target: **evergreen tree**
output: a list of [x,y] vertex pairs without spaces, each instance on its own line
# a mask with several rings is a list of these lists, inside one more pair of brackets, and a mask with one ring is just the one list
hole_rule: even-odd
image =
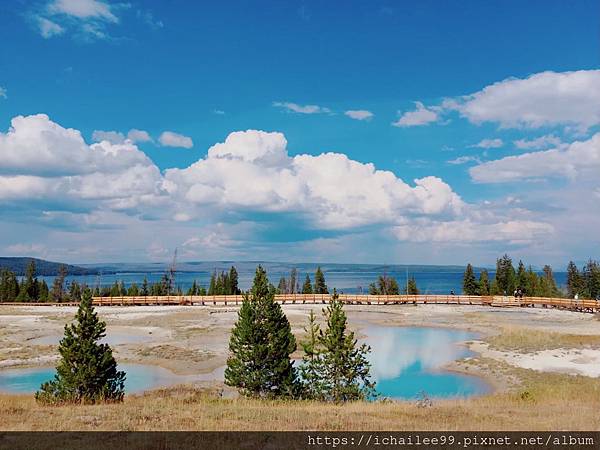
[[171,275],[170,277],[169,273],[164,273],[161,277],[159,284],[159,288],[158,289],[160,293],[160,294],[157,295],[171,295],[173,289]]
[[277,293],[280,294],[287,294],[288,292],[287,280],[286,279],[284,276],[282,276],[279,281],[277,288]]
[[470,262],[466,267],[463,277],[463,295],[480,295],[480,287],[477,282],[473,268]]
[[222,273],[219,273],[216,278],[215,289],[215,295],[223,295],[224,293],[224,286]]
[[41,302],[45,302],[49,301],[49,289],[47,284],[45,280],[42,280],[39,284],[39,301]]
[[407,288],[407,292],[405,292],[409,295],[419,295],[419,291],[416,280],[412,275],[408,280]]
[[232,331],[229,346],[230,353],[225,372],[225,384],[238,388],[243,395],[262,397],[296,396],[298,392],[298,384],[296,371],[289,357],[296,350],[296,342],[289,323],[279,304],[274,301],[274,290],[269,283],[265,270],[258,266],[250,293],[246,294],[238,315],[238,319]]
[[491,291],[489,280],[489,275],[487,270],[483,269],[480,273],[479,279],[478,286],[479,295],[486,296],[490,295]]
[[490,294],[493,295],[500,295],[501,293],[496,279],[495,276],[490,285]]
[[67,271],[65,265],[60,265],[58,273],[54,280],[51,292],[51,297],[53,301],[58,302],[62,302],[65,297],[65,288],[64,288],[66,276],[67,276]]
[[13,302],[17,300],[19,293],[19,285],[18,280],[14,272],[4,269],[0,270],[0,300],[4,302]]
[[320,266],[316,269],[315,275],[314,292],[317,294],[329,294],[328,289],[326,284],[324,275],[320,267]]
[[229,272],[229,274],[230,294],[235,295],[239,295],[241,292],[239,288],[238,274],[236,268],[232,265]]
[[118,281],[116,279],[115,281],[111,288],[110,292],[110,296],[113,297],[117,297],[121,296],[121,289]]
[[512,295],[516,287],[515,284],[515,271],[512,263],[512,259],[506,253],[503,257],[497,260],[496,272],[495,274],[496,288],[499,294],[508,295]]
[[145,297],[149,295],[149,290],[147,277],[145,275],[144,277],[141,289],[141,295]]
[[559,297],[560,293],[557,287],[556,283],[551,266],[546,265],[543,267],[544,279],[544,285],[546,286],[546,290],[544,292],[544,296],[553,297]]
[[216,295],[215,289],[216,287],[216,271],[215,269],[211,275],[208,291],[208,295]]
[[137,283],[133,282],[127,290],[127,296],[136,297],[139,295],[139,289]]
[[80,284],[75,281],[74,281],[70,284],[69,289],[69,300],[73,302],[77,302],[81,301],[81,296],[82,294]]
[[[524,294],[527,296],[545,296],[546,288],[543,277],[541,277],[535,272],[531,266],[529,267],[523,278],[524,278],[524,285],[521,285],[522,281],[519,281],[519,285],[523,290]],[[520,278],[519,274],[517,274],[517,278]]]
[[587,298],[595,299],[600,298],[600,264],[596,261],[590,259],[586,264],[583,269],[582,278],[583,276],[583,283],[585,286],[585,294]]
[[[515,288],[521,288],[526,295],[530,295],[531,290],[533,289],[529,286],[531,279],[530,275],[528,275],[527,271],[523,262],[519,260],[517,271],[515,284],[516,284]],[[530,269],[532,272],[531,266]]]
[[193,282],[190,288],[188,289],[187,294],[188,295],[193,296],[198,295],[198,286],[195,279]]
[[61,358],[57,366],[57,372],[53,380],[43,383],[40,389],[35,395],[36,400],[43,403],[93,403],[101,401],[122,401],[124,394],[125,373],[117,370],[117,365],[108,344],[99,344],[100,340],[105,337],[106,324],[99,320],[92,305],[92,298],[90,290],[86,289],[78,310],[75,323],[65,326],[65,334],[59,345],[59,351]]
[[319,331],[319,343],[320,347],[318,356],[321,359],[316,367],[320,375],[318,388],[322,393],[319,397],[335,402],[341,402],[370,399],[375,395],[375,383],[370,380],[370,364],[366,357],[372,350],[365,344],[358,346],[353,332],[347,332],[347,320],[343,307],[343,303],[339,301],[338,296],[334,289],[333,297],[324,313],[327,323],[326,331]]
[[303,397],[308,399],[323,400],[326,392],[325,387],[325,370],[323,362],[323,350],[320,344],[320,327],[316,321],[316,317],[312,309],[310,312],[308,326],[304,328],[307,337],[301,343],[304,353],[302,361],[299,370],[303,386]]
[[377,282],[369,284],[369,295],[399,295],[399,287],[396,279],[385,275],[381,275],[383,276],[379,276]]
[[312,294],[313,292],[312,284],[311,283],[310,277],[307,273],[303,286],[302,287],[302,294]]
[[570,261],[567,268],[567,292],[569,297],[573,298],[576,294],[580,296],[583,294],[584,288],[584,282],[582,277],[577,267],[573,261]]
[[297,270],[296,268],[292,268],[288,285],[288,289],[289,293],[293,294],[296,293],[297,289]]

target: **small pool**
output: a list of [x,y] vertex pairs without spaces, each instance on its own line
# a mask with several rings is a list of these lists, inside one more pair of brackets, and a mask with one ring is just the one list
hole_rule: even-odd
[[369,358],[372,364],[371,371],[373,377],[377,382],[377,392],[386,397],[404,399],[416,399],[423,391],[430,397],[444,398],[473,396],[490,392],[490,387],[482,378],[443,370],[444,365],[473,354],[461,343],[478,338],[475,334],[458,330],[420,327],[389,327],[371,326],[361,331],[367,335],[365,342],[371,346],[372,352]]
[[[209,381],[223,379],[223,367],[210,373],[190,376],[178,375],[166,369],[154,365],[132,364],[127,363],[118,365],[118,369],[126,371],[125,393],[139,393],[150,389],[200,381]],[[37,391],[42,383],[53,379],[55,372],[54,367],[44,368],[9,369],[0,371],[0,391],[15,393],[31,393]]]

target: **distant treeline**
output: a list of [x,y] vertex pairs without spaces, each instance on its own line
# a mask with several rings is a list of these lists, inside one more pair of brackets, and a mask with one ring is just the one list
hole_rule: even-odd
[[600,264],[590,259],[580,271],[572,261],[568,264],[566,292],[558,288],[551,266],[545,264],[540,275],[534,271],[531,266],[526,267],[524,263],[520,260],[515,270],[512,260],[507,254],[497,260],[494,278],[490,280],[488,271],[484,269],[480,273],[477,280],[472,264],[468,264],[463,276],[463,294],[468,295],[513,295],[514,291],[521,290],[524,296],[539,297],[566,297],[572,298],[576,296],[580,298],[595,299],[600,298]]
[[[184,292],[181,287],[175,286],[175,274],[167,271],[159,281],[150,283],[145,276],[141,284],[133,283],[127,285],[122,281],[116,281],[110,286],[97,286],[93,287],[73,281],[66,283],[67,266],[61,265],[50,289],[44,280],[38,280],[36,260],[31,259],[25,271],[25,276],[21,281],[15,272],[5,269],[0,270],[0,302],[81,302],[83,292],[89,288],[93,296],[100,297],[188,295],[239,295],[243,293],[238,284],[238,273],[234,265],[228,271],[212,272],[208,288],[194,280],[190,288]],[[282,277],[277,287],[269,283],[271,290],[276,294],[299,293],[309,294],[313,293],[322,294],[329,294],[328,288],[322,271],[319,266],[314,274],[315,282],[313,286],[309,275],[307,274],[301,289],[298,284],[298,274],[296,269],[292,269],[289,278]]]
[[98,273],[98,269],[92,269],[78,266],[70,265],[28,257],[0,257],[0,270],[3,269],[14,273],[18,276],[22,276],[26,275],[28,267],[32,261],[35,263],[36,273],[39,276],[57,276],[61,267],[64,267],[70,275],[94,275]]
[[[238,272],[233,265],[228,271],[212,272],[208,288],[194,280],[190,288],[185,291],[175,285],[175,274],[167,271],[159,281],[150,283],[145,276],[143,282],[126,285],[123,281],[116,281],[110,286],[97,286],[93,287],[73,281],[67,283],[68,266],[61,265],[51,287],[38,278],[36,259],[30,259],[25,272],[25,276],[20,279],[15,272],[5,269],[0,269],[0,302],[79,302],[84,291],[89,288],[93,296],[111,297],[132,296],[197,295],[239,295],[243,293],[238,284]],[[482,270],[477,278],[472,264],[468,264],[463,275],[463,295],[511,295],[520,288],[524,296],[557,297],[600,298],[600,263],[590,260],[579,270],[573,262],[568,264],[566,292],[559,289],[556,283],[552,269],[549,265],[544,266],[541,273],[535,272],[531,266],[526,267],[521,260],[515,268],[511,259],[507,254],[497,260],[495,273],[492,279],[487,269]],[[293,268],[289,275],[281,277],[277,286],[269,283],[270,289],[276,294],[328,294],[329,290],[322,270],[317,266],[313,282],[307,273],[301,285],[298,270]],[[407,285],[401,288],[395,278],[383,274],[374,282],[369,285],[369,295],[397,295],[401,294],[418,295],[419,291],[415,277],[410,277],[407,281]]]
[[64,265],[59,268],[58,274],[55,278],[51,290],[43,279],[41,282],[37,277],[36,266],[36,260],[31,259],[26,269],[24,277],[20,282],[15,272],[3,268],[0,271],[0,301],[5,302],[15,301],[20,302],[44,302],[48,301],[57,302],[61,302],[71,297],[81,300],[81,292],[80,287],[77,283],[73,283],[69,292],[65,291],[65,280],[67,273],[66,268]]

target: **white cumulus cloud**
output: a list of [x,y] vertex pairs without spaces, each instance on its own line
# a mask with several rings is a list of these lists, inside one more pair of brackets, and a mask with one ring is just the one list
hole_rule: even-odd
[[158,140],[162,146],[172,147],[191,148],[193,147],[193,142],[191,138],[187,136],[170,131],[165,131],[160,135]]
[[581,177],[595,178],[597,183],[600,170],[600,133],[596,133],[593,137],[585,141],[576,141],[561,149],[553,149],[506,157],[501,159],[487,162],[470,169],[470,175],[475,182],[482,183],[497,183],[553,177],[560,177],[574,179]]
[[436,122],[440,119],[439,110],[437,107],[427,108],[422,102],[416,101],[415,103],[416,109],[413,111],[408,111],[402,114],[398,120],[392,123],[393,126],[400,127],[406,127],[427,125],[431,123]]
[[503,147],[504,143],[501,139],[497,138],[493,139],[484,139],[482,140],[478,143],[470,146],[470,147],[479,148],[489,149],[492,148],[498,148]]
[[153,203],[162,193],[162,179],[159,170],[150,159],[131,142],[113,143],[106,140],[88,146],[78,130],[65,128],[50,120],[44,113],[32,116],[18,116],[12,119],[10,128],[7,133],[0,133],[0,199],[10,200],[19,199],[42,199],[64,202],[92,202],[90,207],[103,206],[116,209],[134,208],[143,203]]
[[63,14],[80,19],[88,19],[92,18],[104,20],[111,22],[118,22],[119,20],[117,16],[113,13],[109,4],[99,0],[54,0],[48,4],[47,8],[50,14]]
[[415,186],[411,187],[389,171],[378,170],[371,164],[364,164],[350,159],[344,154],[335,153],[289,156],[286,149],[287,141],[281,133],[270,133],[254,130],[231,133],[224,142],[209,148],[207,159],[202,159],[185,169],[168,169],[165,174],[170,191],[181,200],[181,204],[210,205],[225,210],[238,208],[272,212],[286,211],[299,213],[318,226],[325,228],[344,228],[392,221],[399,215],[455,214],[461,210],[463,203],[459,196],[445,183],[437,177],[426,177],[415,181]]
[[273,102],[273,106],[282,108],[289,112],[293,112],[303,114],[329,114],[333,112],[329,108],[323,107],[316,105],[300,105],[296,103],[288,102]]
[[495,122],[506,128],[515,127],[538,128],[544,126],[569,125],[585,129],[600,124],[600,70],[583,70],[559,73],[550,71],[538,73],[523,79],[511,78],[493,84],[477,92],[467,96],[455,104],[455,108],[472,123]]
[[135,129],[130,129],[127,135],[128,139],[133,142],[149,142],[153,140],[147,131]]
[[349,117],[353,119],[362,121],[363,120],[370,120],[374,115],[373,113],[367,110],[349,110],[344,112],[344,114]]
[[521,139],[512,141],[516,148],[524,150],[537,150],[546,148],[551,147],[559,147],[563,146],[561,139],[556,136],[552,135],[545,135],[540,137],[532,139]]

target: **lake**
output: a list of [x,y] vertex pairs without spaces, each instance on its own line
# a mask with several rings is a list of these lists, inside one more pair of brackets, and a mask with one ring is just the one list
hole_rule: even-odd
[[[443,370],[443,365],[472,354],[462,343],[478,337],[474,334],[457,330],[430,328],[389,327],[369,326],[362,331],[368,336],[363,340],[373,348],[369,358],[372,364],[371,372],[373,377],[377,382],[377,390],[384,397],[400,399],[414,399],[424,392],[429,396],[435,398],[464,397],[483,394],[491,391],[489,386],[481,378]],[[126,393],[138,393],[150,389],[200,381],[223,381],[223,366],[208,374],[189,376],[178,375],[158,366],[125,363],[118,366],[127,373]],[[25,393],[37,391],[42,382],[52,379],[55,372],[53,368],[28,368],[26,369],[8,369],[0,371],[0,390],[15,393]]]
[[[401,289],[406,285],[407,277],[414,277],[422,294],[447,294],[453,291],[458,294],[462,291],[463,266],[407,265],[347,264],[321,264],[329,289],[337,288],[338,291],[346,293],[368,293],[369,284],[377,280],[378,276],[385,275],[396,278]],[[266,269],[271,282],[276,285],[282,276],[288,276],[292,268],[298,269],[298,278],[300,287],[307,273],[314,284],[314,273],[318,265],[313,263],[242,262],[236,261],[211,261],[209,262],[183,262],[177,265],[175,284],[185,292],[195,281],[207,288],[212,271],[227,271],[233,264],[238,271],[240,288],[246,291],[251,285],[256,267],[259,263]],[[135,281],[139,286],[146,276],[150,282],[158,282],[168,266],[163,263],[148,263],[144,264],[120,263],[107,265],[97,264],[82,264],[82,266],[101,271],[98,275],[77,276],[67,277],[69,281],[74,280],[92,286],[110,286],[116,281],[122,281],[128,286]],[[555,272],[555,278],[560,287],[566,283],[566,274],[562,272]],[[54,277],[39,277],[51,285]],[[476,268],[475,273],[479,275],[480,269]],[[490,269],[490,275],[493,276],[494,271]]]

